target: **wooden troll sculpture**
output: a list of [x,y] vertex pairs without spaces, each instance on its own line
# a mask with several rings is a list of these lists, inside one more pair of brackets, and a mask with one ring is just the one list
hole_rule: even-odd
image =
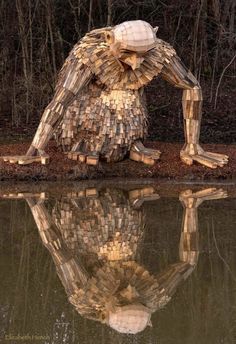
[[154,77],[160,76],[176,87],[183,89],[183,108],[185,139],[185,144],[180,153],[181,160],[189,166],[195,161],[212,168],[226,164],[228,160],[227,155],[205,152],[199,145],[202,99],[201,87],[195,77],[184,66],[173,48],[167,43],[157,38],[155,29],[145,21],[138,20],[125,22],[114,27],[107,27],[94,30],[88,33],[76,44],[66,60],[60,72],[53,99],[44,111],[37,131],[30,147],[25,156],[4,157],[4,161],[9,161],[13,163],[26,164],[37,161],[46,163],[49,157],[44,150],[49,140],[54,134],[58,142],[71,159],[94,165],[101,159],[111,162],[122,160],[129,153],[130,159],[152,165],[160,156],[160,151],[146,148],[141,144],[147,133],[147,114],[143,97],[143,87],[149,83]]
[[[106,324],[119,332],[135,334],[144,330],[146,326],[151,325],[151,315],[167,304],[183,281],[187,279],[197,265],[199,251],[198,234],[198,207],[204,201],[224,198],[228,196],[224,190],[211,188],[195,192],[188,190],[180,193],[180,200],[184,208],[179,250],[179,258],[176,263],[168,265],[166,269],[157,274],[152,273],[140,263],[141,243],[145,229],[145,211],[142,206],[143,202],[158,199],[157,195],[152,187],[147,187],[140,189],[132,190],[125,192],[120,189],[111,189],[107,188],[103,190],[89,189],[73,193],[66,198],[58,200],[51,214],[45,206],[43,201],[38,195],[21,193],[14,197],[19,198],[25,198],[29,205],[38,228],[43,243],[50,253],[54,261],[58,275],[66,291],[69,300],[81,316]],[[15,196],[11,194],[11,199]]]

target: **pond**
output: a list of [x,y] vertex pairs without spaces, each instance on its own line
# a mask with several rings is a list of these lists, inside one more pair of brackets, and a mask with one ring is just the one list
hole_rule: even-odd
[[109,181],[105,182],[83,182],[65,185],[51,184],[2,186],[0,196],[0,343],[69,343],[90,344],[94,343],[201,344],[236,343],[236,184],[206,185],[177,185],[130,181]]

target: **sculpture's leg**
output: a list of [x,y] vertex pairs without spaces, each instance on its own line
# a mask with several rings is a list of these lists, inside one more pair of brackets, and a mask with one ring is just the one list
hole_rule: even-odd
[[136,161],[142,162],[149,165],[154,165],[155,161],[159,159],[161,154],[162,153],[158,150],[156,150],[144,147],[144,146],[141,141],[137,141],[133,143],[133,144],[130,151],[130,159]]

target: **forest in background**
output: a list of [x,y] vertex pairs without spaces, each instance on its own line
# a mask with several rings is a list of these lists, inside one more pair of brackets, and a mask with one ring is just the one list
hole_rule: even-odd
[[[43,109],[51,99],[58,72],[72,47],[86,32],[94,28],[114,25],[127,20],[142,19],[154,26],[159,26],[158,37],[167,41],[173,45],[181,58],[199,80],[203,89],[204,101],[202,131],[201,135],[204,142],[215,142],[236,143],[236,118],[235,114],[236,100],[236,0],[117,0],[0,0],[0,134],[13,133],[32,135],[39,122]],[[164,82],[156,80],[147,87],[148,106],[150,117],[150,138],[165,141],[183,141],[181,98],[181,91],[175,89]]]

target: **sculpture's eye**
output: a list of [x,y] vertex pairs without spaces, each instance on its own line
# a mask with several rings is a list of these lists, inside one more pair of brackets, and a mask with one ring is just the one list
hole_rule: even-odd
[[125,58],[129,57],[134,53],[128,50],[122,49],[120,51],[120,56],[121,58]]
[[131,54],[132,52],[132,51],[124,49],[122,49],[119,51],[123,54]]
[[130,55],[136,54],[137,57],[142,57],[146,54],[145,53],[141,53],[125,49],[121,49],[120,52],[120,53],[122,56],[123,57],[132,56]]

